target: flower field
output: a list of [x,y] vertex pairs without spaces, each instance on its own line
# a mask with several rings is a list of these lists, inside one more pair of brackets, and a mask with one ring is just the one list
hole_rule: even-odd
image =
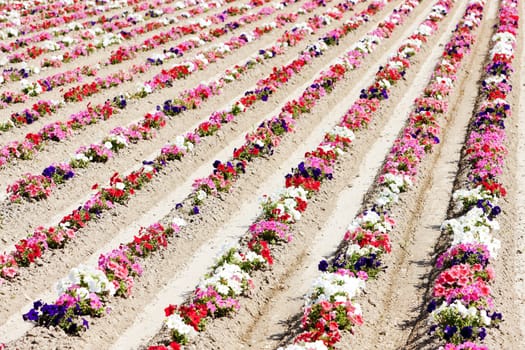
[[295,350],[362,349],[403,349],[476,350],[525,348],[525,207],[520,199],[525,190],[525,66],[523,0],[198,0],[0,1],[0,349],[266,349]]

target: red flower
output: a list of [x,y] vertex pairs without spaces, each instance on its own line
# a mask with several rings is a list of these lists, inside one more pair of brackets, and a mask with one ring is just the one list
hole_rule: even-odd
[[176,311],[177,307],[177,306],[170,304],[169,306],[164,309],[165,313],[166,318],[167,317],[171,315]]

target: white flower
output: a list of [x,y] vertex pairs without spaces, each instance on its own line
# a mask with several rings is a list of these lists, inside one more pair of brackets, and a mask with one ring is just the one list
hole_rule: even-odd
[[76,155],[75,153],[74,159],[85,162],[88,162],[89,160],[85,155],[84,153],[77,153]]
[[355,138],[355,135],[352,130],[349,129],[341,126],[336,126],[330,130],[329,133],[331,135],[347,138],[349,138],[352,142]]
[[82,288],[75,289],[77,296],[78,296],[82,299],[84,299],[88,298],[90,293],[88,289],[81,287]]
[[315,304],[325,300],[330,301],[335,298],[340,301],[350,301],[362,293],[365,287],[365,282],[361,279],[335,273],[322,273],[318,279],[314,281],[306,298],[306,304],[309,305]]
[[375,253],[379,251],[381,249],[372,246],[370,245],[363,247],[358,246],[360,245],[354,244],[350,244],[347,248],[346,252],[346,256],[349,257],[355,254],[357,254],[361,256],[365,256],[370,254],[371,253]]
[[461,300],[456,300],[449,305],[445,301],[441,304],[431,313],[431,317],[430,322],[439,323],[440,321],[440,314],[445,311],[449,310],[453,311],[463,318],[476,318],[482,322],[485,326],[489,326],[491,323],[491,318],[487,316],[487,313],[485,309],[479,310],[473,306],[468,308],[463,304]]
[[182,227],[187,225],[187,222],[182,218],[178,217],[174,217],[171,222],[179,227]]
[[104,272],[100,270],[84,265],[79,265],[79,266],[71,269],[67,278],[58,282],[57,288],[58,293],[61,294],[67,290],[71,285],[77,285],[85,289],[78,292],[84,294],[92,292],[98,294],[107,292],[111,295],[114,295],[116,291],[115,286],[108,279]]
[[191,326],[185,323],[184,321],[179,314],[175,313],[166,318],[165,322],[168,329],[173,330],[174,330],[180,335],[188,337],[192,337],[196,335],[196,333],[195,329]]
[[213,286],[217,291],[219,293],[224,296],[229,295],[239,295],[244,291],[243,282],[250,280],[250,276],[241,270],[239,266],[233,264],[225,263],[214,270],[211,276],[201,281],[198,288],[204,289],[209,286]]
[[485,324],[483,325],[489,326],[491,323],[491,319],[492,318],[488,317],[486,310],[482,310],[480,311],[480,315],[482,322]]
[[204,201],[202,200],[206,199],[207,195],[205,191],[201,190],[198,190],[196,194],[197,198],[200,201]]
[[425,24],[420,24],[416,32],[419,34],[423,34],[421,35],[427,36],[431,35],[433,31],[433,28]]
[[457,218],[447,220],[442,223],[442,229],[449,229],[453,234],[453,240],[452,245],[463,243],[480,243],[486,245],[492,257],[497,257],[497,253],[502,243],[491,235],[491,231],[496,231],[500,228],[499,224],[495,219],[491,220],[488,219],[481,208],[474,207],[465,214]]

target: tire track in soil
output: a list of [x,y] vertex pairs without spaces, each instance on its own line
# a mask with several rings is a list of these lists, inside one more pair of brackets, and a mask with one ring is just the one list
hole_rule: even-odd
[[525,256],[525,206],[519,204],[519,199],[525,197],[525,160],[522,155],[525,154],[525,61],[525,53],[524,49],[525,31],[523,16],[525,12],[525,4],[522,0],[520,8],[520,19],[521,17],[519,42],[521,43],[520,48],[517,52],[521,52],[519,69],[516,73],[519,78],[519,107],[518,111],[519,115],[519,129],[518,140],[520,140],[517,153],[518,163],[518,175],[515,179],[519,186],[518,194],[515,203],[518,208],[518,216],[519,218],[515,236],[518,241],[518,259],[516,259],[517,271],[518,273],[516,287],[520,300],[519,317],[519,321],[522,339],[520,348],[525,348],[525,265],[522,260]]
[[[525,343],[525,211],[525,206],[522,199],[525,194],[525,73],[525,25],[524,21],[525,9],[525,2],[521,1],[519,8],[520,21],[519,25],[518,42],[514,64],[515,70],[512,84],[513,90],[512,116],[514,134],[507,131],[513,141],[512,146],[509,150],[509,155],[513,155],[512,163],[508,163],[504,169],[505,175],[510,169],[509,180],[515,186],[507,191],[512,197],[506,201],[505,205],[509,204],[510,208],[502,210],[507,219],[502,236],[510,235],[514,245],[509,253],[513,258],[513,270],[514,292],[514,298],[506,298],[496,300],[498,307],[503,307],[504,323],[500,326],[506,331],[508,321],[508,313],[513,313],[514,333],[506,333],[515,339],[515,349],[525,349]],[[501,282],[502,277],[496,269],[496,282]],[[506,284],[504,290],[512,289]],[[516,220],[516,213],[519,219]],[[504,259],[500,258],[499,263]]]

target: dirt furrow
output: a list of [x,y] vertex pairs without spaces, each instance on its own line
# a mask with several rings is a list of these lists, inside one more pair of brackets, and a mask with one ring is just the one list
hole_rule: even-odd
[[[515,310],[518,314],[519,326],[521,333],[519,348],[525,348],[525,264],[522,263],[525,258],[525,206],[521,200],[525,194],[525,158],[521,155],[525,154],[525,42],[525,24],[523,18],[525,14],[525,3],[521,1],[520,12],[520,32],[518,38],[519,43],[517,53],[520,53],[518,57],[517,71],[515,73],[514,93],[517,93],[516,103],[513,110],[517,120],[518,128],[517,138],[518,142],[517,151],[514,153],[517,160],[517,170],[514,180],[516,184],[515,190],[516,194],[513,204],[519,218],[517,221],[513,220],[514,224],[510,232],[513,232],[517,243],[515,264],[516,272],[515,280],[516,280],[515,288],[518,298],[519,307]],[[515,213],[510,213],[511,216]]]

